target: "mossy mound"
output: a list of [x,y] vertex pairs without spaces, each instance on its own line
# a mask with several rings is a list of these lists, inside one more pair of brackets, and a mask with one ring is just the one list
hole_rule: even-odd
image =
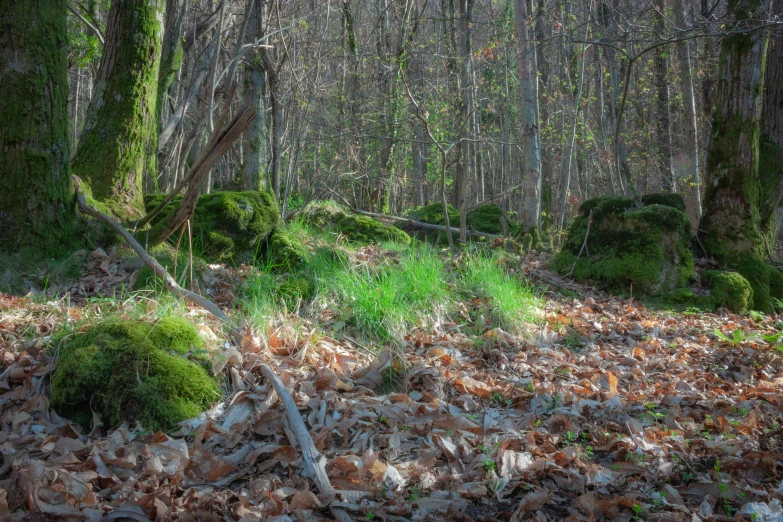
[[336,222],[335,226],[338,231],[352,241],[368,243],[375,243],[387,241],[392,241],[408,246],[411,242],[411,237],[403,231],[395,227],[365,216],[355,215],[345,215]]
[[[485,204],[468,211],[467,219],[469,227],[476,231],[498,235],[503,234],[503,223],[504,211],[496,204]],[[515,235],[519,227],[517,224],[507,219],[507,230],[510,236]]]
[[707,271],[702,274],[702,285],[711,290],[711,295],[714,299],[717,306],[726,308],[735,313],[742,313],[747,311],[753,306],[754,298],[754,291],[748,280],[739,273],[731,271]]
[[[577,280],[590,280],[602,283],[617,290],[628,290],[632,286],[633,292],[653,296],[667,294],[679,287],[683,287],[695,274],[692,255],[689,249],[690,239],[690,223],[684,212],[678,208],[660,204],[644,205],[643,201],[611,196],[587,200],[580,207],[580,214],[569,227],[566,240],[561,250],[552,260],[552,268],[562,274],[568,274],[574,266],[572,277]],[[579,255],[586,236],[590,215],[592,222],[585,250]],[[647,201],[661,201],[666,199],[648,195]],[[670,199],[679,206],[677,198]]]
[[295,271],[305,265],[310,256],[310,252],[300,238],[283,228],[279,227],[267,238],[266,251],[267,259],[272,270],[282,272]]
[[349,214],[342,206],[332,201],[320,201],[312,203],[302,213],[303,221],[306,225],[321,229],[332,227],[343,217]]
[[728,265],[745,278],[753,290],[751,309],[766,313],[773,313],[775,309],[775,300],[783,299],[783,274],[777,268],[756,256],[749,255],[738,262]]
[[[196,206],[192,220],[192,228],[194,249],[202,257],[210,262],[232,262],[236,264],[252,262],[260,252],[261,244],[279,223],[279,211],[273,195],[262,191],[220,191],[200,196]],[[176,197],[153,221],[153,227],[164,217],[177,209],[182,197]],[[149,212],[166,197],[160,194],[145,196],[145,206]]]
[[57,369],[52,378],[51,395],[51,406],[61,415],[89,429],[94,411],[107,428],[116,428],[125,421],[132,423],[138,422],[147,429],[166,430],[173,428],[179,422],[196,416],[207,408],[210,403],[220,398],[220,389],[205,368],[209,367],[202,342],[193,326],[183,318],[169,317],[155,322],[110,320],[96,325],[67,342],[62,349]]
[[[446,222],[444,216],[442,203],[437,202],[425,206],[415,207],[409,209],[402,215],[414,221],[431,224],[445,226]],[[404,230],[416,238],[444,244],[448,244],[448,239],[445,232],[431,229],[420,228],[407,222],[400,222],[395,225]],[[454,228],[459,228],[460,220],[459,210],[448,203],[447,210],[449,218],[450,226]],[[455,242],[458,238],[458,234],[453,233],[452,238]]]

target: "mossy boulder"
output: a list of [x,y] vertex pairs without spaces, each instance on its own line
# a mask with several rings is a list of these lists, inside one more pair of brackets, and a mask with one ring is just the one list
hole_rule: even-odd
[[[251,263],[260,253],[262,243],[278,225],[280,220],[278,207],[273,196],[265,191],[218,191],[201,195],[197,203],[192,220],[192,229],[194,249],[201,257],[210,262]],[[176,197],[152,222],[153,227],[162,219],[179,206],[182,197]],[[165,198],[162,193],[145,196],[145,206],[149,212]]]
[[717,306],[726,308],[731,311],[737,313],[742,313],[747,311],[752,308],[754,300],[754,291],[748,280],[739,273],[732,271],[707,271],[702,274],[702,285],[710,289],[710,294],[714,299]]
[[387,241],[392,241],[408,246],[411,242],[411,237],[403,231],[391,225],[386,224],[366,216],[346,214],[336,222],[335,227],[340,233],[352,241],[367,243],[375,243]]
[[[596,198],[585,201],[580,207],[580,214],[569,226],[565,242],[561,250],[552,260],[551,267],[560,274],[568,274],[574,266],[572,277],[577,280],[589,280],[601,283],[616,290],[629,290],[632,285],[633,292],[653,296],[667,294],[680,287],[684,287],[695,274],[692,255],[689,249],[691,234],[690,223],[686,215],[680,208],[681,197],[655,197],[649,195],[637,200],[613,196]],[[656,203],[644,205],[645,198],[649,201],[669,201],[675,206]],[[588,222],[592,218],[592,223],[587,240],[586,248],[579,254],[588,232]]]
[[[445,226],[446,222],[444,216],[442,203],[437,202],[425,206],[415,207],[409,209],[403,213],[403,216],[415,221],[430,224]],[[396,226],[406,231],[414,237],[420,239],[445,244],[449,243],[445,232],[431,229],[421,228],[406,222],[398,222]],[[448,203],[447,208],[450,226],[454,228],[459,228],[460,220],[459,210]],[[458,238],[458,234],[453,233],[452,238],[455,242]]]
[[310,255],[308,248],[299,237],[282,227],[278,227],[267,239],[266,250],[267,260],[272,270],[282,272],[295,271],[305,265]]
[[[485,204],[468,211],[467,220],[469,227],[476,231],[498,235],[503,234],[503,222],[504,212],[501,207],[496,204]],[[507,230],[510,236],[515,235],[519,227],[518,225],[510,220],[507,220]]]
[[303,221],[306,225],[321,229],[332,227],[343,217],[350,213],[340,205],[332,201],[326,201],[319,201],[309,204],[302,214]]
[[125,421],[132,423],[138,422],[148,430],[170,430],[178,423],[201,413],[213,402],[220,398],[220,389],[208,372],[209,364],[203,344],[194,327],[185,318],[169,317],[155,322],[110,320],[96,325],[70,339],[62,348],[57,369],[52,378],[51,405],[61,415],[89,429],[94,411],[107,428],[115,428]]

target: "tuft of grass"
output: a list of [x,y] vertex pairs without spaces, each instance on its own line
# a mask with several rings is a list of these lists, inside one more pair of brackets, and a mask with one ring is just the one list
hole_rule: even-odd
[[332,277],[323,282],[332,299],[343,301],[343,310],[346,321],[353,325],[361,336],[386,341],[401,339],[408,330],[417,326],[433,324],[443,315],[453,301],[443,263],[434,249],[424,246],[401,251],[397,262],[384,264],[374,268],[363,266],[347,267],[332,273]]
[[507,274],[495,256],[482,253],[465,256],[460,281],[460,285],[473,296],[487,300],[489,316],[495,325],[509,331],[521,332],[525,325],[535,321],[535,312],[538,299],[529,285]]

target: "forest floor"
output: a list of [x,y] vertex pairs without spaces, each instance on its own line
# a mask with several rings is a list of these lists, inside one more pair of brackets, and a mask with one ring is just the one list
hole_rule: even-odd
[[[783,496],[783,358],[780,316],[713,314],[649,310],[641,302],[609,296],[589,287],[562,283],[579,294],[568,298],[553,290],[557,277],[545,270],[538,256],[491,258],[505,275],[474,281],[473,291],[435,296],[444,305],[427,320],[410,313],[416,306],[438,308],[435,302],[398,302],[382,288],[370,289],[371,296],[388,298],[389,314],[399,307],[400,317],[360,315],[362,304],[346,280],[338,281],[346,298],[322,299],[305,311],[300,303],[273,310],[258,300],[267,279],[249,269],[213,268],[201,289],[234,314],[257,318],[240,346],[227,348],[221,325],[203,311],[163,294],[133,293],[111,298],[95,297],[126,276],[113,253],[96,252],[80,291],[63,298],[0,296],[0,518],[11,520],[229,520],[310,521],[333,519],[313,483],[303,475],[303,461],[280,401],[258,370],[260,362],[275,368],[296,401],[340,497],[330,506],[341,508],[354,520],[550,521],[555,520],[727,520],[780,521]],[[183,423],[177,433],[152,433],[127,425],[103,435],[98,425],[90,436],[58,416],[48,405],[49,376],[57,364],[57,344],[104,317],[156,317],[173,313],[188,317],[225,357],[224,400],[202,417]],[[386,245],[349,249],[350,264],[368,274],[384,263],[404,263],[405,252]],[[429,250],[442,261],[446,289],[472,260]],[[498,314],[492,292],[505,293],[520,306]],[[412,284],[427,278],[414,273]]]

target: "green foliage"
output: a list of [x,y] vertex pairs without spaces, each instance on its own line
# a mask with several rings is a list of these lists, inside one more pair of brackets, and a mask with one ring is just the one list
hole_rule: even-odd
[[736,313],[742,313],[750,309],[754,302],[754,291],[751,285],[747,279],[737,272],[725,271],[707,271],[702,274],[702,282],[704,286],[711,289],[711,294],[715,301],[717,306],[724,307]]
[[181,317],[166,317],[155,323],[111,320],[100,323],[68,341],[61,350],[58,367],[52,379],[51,402],[57,412],[89,430],[93,410],[107,427],[115,428],[125,421],[141,423],[146,429],[165,430],[173,428],[177,423],[197,415],[220,397],[219,387],[206,370],[209,366],[202,342],[193,326]]
[[[692,256],[689,249],[690,235],[690,224],[686,215],[678,208],[657,204],[645,205],[632,199],[610,196],[587,200],[580,207],[580,214],[569,227],[567,236],[562,249],[552,260],[552,268],[562,274],[570,272],[574,268],[572,276],[578,280],[591,280],[603,283],[613,289],[626,290],[632,285],[635,292],[651,295],[662,295],[685,285],[695,274]],[[671,195],[648,195],[646,200],[670,202],[674,205],[681,206],[681,198],[676,198]],[[588,222],[592,212],[592,222],[586,247],[583,251],[582,246],[588,233]]]

